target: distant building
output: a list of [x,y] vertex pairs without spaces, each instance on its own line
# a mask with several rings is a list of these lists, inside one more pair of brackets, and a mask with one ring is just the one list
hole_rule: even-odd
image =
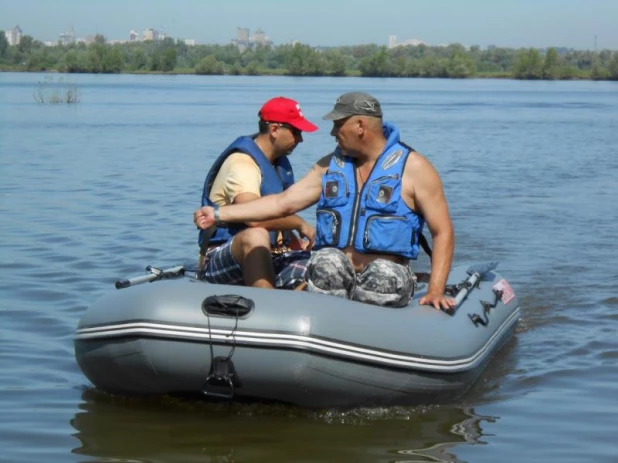
[[389,38],[388,44],[388,48],[390,49],[401,46],[413,46],[426,45],[426,43],[425,42],[418,39],[411,39],[404,42],[402,42],[398,43],[396,35],[390,35]]
[[196,44],[196,40],[194,39],[184,39],[184,44],[188,46],[195,46]]
[[156,29],[148,28],[150,29],[146,29],[143,33],[143,41],[157,41],[159,38],[159,33]]
[[62,45],[69,45],[75,43],[75,37],[73,32],[64,32],[66,33],[61,33],[59,36],[59,43]]
[[242,28],[238,27],[237,30],[237,34],[236,39],[241,42],[248,42],[249,40],[249,32],[250,32],[248,28]]
[[268,38],[263,30],[258,29],[253,36],[250,36],[250,32],[248,28],[242,28],[238,27],[237,30],[236,38],[231,40],[231,43],[237,46],[241,52],[249,48],[252,48],[258,45],[272,45],[273,42]]
[[139,36],[137,31],[133,30],[131,30],[129,34],[129,42],[136,42],[139,40]]
[[23,33],[21,29],[17,24],[13,29],[6,31],[5,32],[5,36],[9,45],[13,46],[14,45],[19,45]]
[[249,40],[256,44],[261,45],[265,45],[269,43],[270,41],[266,35],[265,34],[263,30],[259,29],[258,29],[253,37],[253,40]]
[[237,27],[236,38],[231,40],[231,43],[237,46],[242,53],[245,50],[250,47],[249,38],[249,29],[245,28]]

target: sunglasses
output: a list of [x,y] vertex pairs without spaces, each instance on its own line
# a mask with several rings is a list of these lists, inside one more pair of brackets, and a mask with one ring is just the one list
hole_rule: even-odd
[[288,129],[295,137],[301,136],[302,135],[302,131],[297,128],[290,125],[286,123],[270,122],[268,123],[273,124],[280,126],[278,127],[280,127]]

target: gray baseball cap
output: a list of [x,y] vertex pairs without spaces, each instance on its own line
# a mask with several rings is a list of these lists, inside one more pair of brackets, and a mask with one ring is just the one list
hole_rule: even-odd
[[338,97],[335,103],[334,109],[324,116],[323,119],[328,120],[337,120],[356,115],[363,115],[377,117],[382,117],[382,111],[379,101],[374,97],[366,93],[358,92],[353,92],[349,93],[346,93]]

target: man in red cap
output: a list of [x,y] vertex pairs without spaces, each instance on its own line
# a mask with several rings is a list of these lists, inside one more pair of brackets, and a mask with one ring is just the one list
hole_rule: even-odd
[[[267,221],[232,224],[217,223],[199,234],[200,253],[199,276],[208,282],[220,284],[244,284],[250,286],[266,288],[293,288],[304,279],[306,259],[315,239],[315,229],[297,214]],[[217,214],[220,206],[246,203],[267,195],[282,192],[294,183],[294,175],[287,156],[303,141],[302,132],[314,132],[319,128],[304,117],[298,103],[291,99],[279,96],[271,99],[264,104],[259,112],[259,132],[251,136],[242,136],[237,139],[220,154],[207,175],[202,196],[202,206],[212,206]]]

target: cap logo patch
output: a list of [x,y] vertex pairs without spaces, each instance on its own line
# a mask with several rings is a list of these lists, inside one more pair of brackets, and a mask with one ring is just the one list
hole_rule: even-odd
[[355,100],[354,103],[354,108],[358,110],[375,113],[376,111],[375,103],[365,100]]

